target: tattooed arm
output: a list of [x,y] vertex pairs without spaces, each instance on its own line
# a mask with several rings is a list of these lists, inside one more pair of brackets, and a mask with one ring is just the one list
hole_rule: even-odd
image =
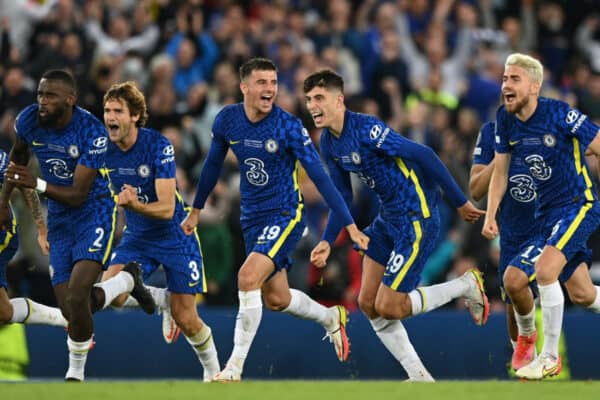
[[49,244],[47,240],[47,229],[42,211],[40,200],[38,195],[35,189],[22,188],[21,190],[26,203],[31,212],[34,221],[37,227],[38,235],[37,237],[38,243],[44,255],[48,255],[49,249]]

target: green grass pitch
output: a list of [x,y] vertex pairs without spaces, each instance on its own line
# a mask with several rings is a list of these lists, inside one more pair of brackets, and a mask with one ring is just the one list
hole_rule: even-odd
[[377,399],[440,400],[462,399],[469,400],[511,400],[515,399],[552,400],[583,400],[600,398],[600,382],[592,381],[581,381],[569,382],[549,380],[542,382],[496,381],[443,381],[432,384],[419,384],[396,381],[248,381],[232,384],[203,384],[199,382],[170,380],[172,381],[88,381],[83,384],[55,382],[0,383],[0,399],[5,400],[112,400],[116,399],[141,400],[197,399],[206,400],[227,400],[231,399],[258,400],[373,400]]

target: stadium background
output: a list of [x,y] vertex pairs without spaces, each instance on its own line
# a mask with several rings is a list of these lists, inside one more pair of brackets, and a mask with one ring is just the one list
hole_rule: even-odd
[[[210,143],[210,126],[220,107],[241,100],[237,67],[251,56],[267,56],[279,66],[279,105],[302,118],[316,144],[319,136],[303,106],[302,80],[309,72],[326,67],[335,70],[345,78],[347,104],[351,109],[377,115],[399,132],[435,150],[467,193],[471,154],[480,124],[493,118],[498,102],[504,57],[515,50],[538,56],[546,68],[543,95],[564,99],[600,123],[600,5],[599,1],[467,0],[329,1],[289,0],[271,1],[65,0],[0,0],[0,147],[9,151],[14,134],[12,127],[18,111],[35,100],[36,82],[47,68],[71,68],[79,84],[79,104],[102,119],[102,94],[112,83],[133,79],[146,94],[150,116],[148,126],[161,130],[175,145],[180,192],[191,203],[199,173]],[[231,336],[236,295],[236,272],[244,257],[239,222],[238,170],[231,155],[207,207],[202,213],[200,231],[210,292],[201,299],[203,310],[231,316],[223,335]],[[308,262],[308,253],[319,237],[327,209],[308,177],[301,181],[310,231],[295,253],[295,265],[290,275],[291,284],[327,304],[342,302],[354,312],[360,281],[360,261],[344,236],[339,237],[335,253],[323,277],[323,285],[318,285],[319,274]],[[443,206],[443,233],[423,275],[423,284],[442,282],[476,265],[484,271],[493,311],[502,313],[497,276],[498,246],[481,238],[481,226],[462,223],[451,208]],[[30,218],[21,206],[21,250],[8,268],[12,296],[25,295],[46,304],[54,304],[48,273],[48,261],[38,251]],[[353,216],[364,227],[376,212],[376,199],[357,182]],[[105,317],[107,324],[130,324],[137,316],[108,314],[97,318],[99,330]],[[496,329],[478,333],[473,337],[492,335],[506,347],[503,323],[494,323]],[[160,326],[153,322],[156,330],[142,329],[140,341],[160,339]],[[28,328],[31,348],[47,333],[41,328]],[[227,357],[231,340],[221,339],[220,358]],[[588,331],[591,316],[586,313],[580,322],[582,331]],[[432,327],[448,316],[433,313]],[[363,334],[356,335],[354,354],[358,354]],[[600,266],[591,267],[596,282],[600,282]],[[441,340],[433,346],[440,351],[451,344]],[[151,283],[164,286],[164,277],[158,274]],[[270,345],[266,327],[257,334]],[[32,357],[31,372],[36,371],[37,357]],[[460,314],[450,314],[459,319],[446,322],[460,325]],[[62,333],[56,345],[64,351]],[[408,327],[415,340],[421,333]],[[595,249],[599,243],[597,235],[591,239]],[[590,167],[595,172],[595,159],[590,159]],[[365,331],[364,338],[377,339]],[[447,308],[462,308],[461,302]],[[278,320],[267,317],[264,324]],[[298,354],[310,352],[299,347]],[[304,341],[319,341],[312,336]]]

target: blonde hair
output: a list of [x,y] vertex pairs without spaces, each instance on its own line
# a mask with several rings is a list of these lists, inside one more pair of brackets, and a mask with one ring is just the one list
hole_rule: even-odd
[[526,70],[529,77],[533,82],[537,83],[541,86],[543,82],[543,76],[544,74],[543,67],[540,61],[535,58],[528,55],[523,54],[519,53],[513,53],[508,56],[505,63],[505,67],[508,66],[517,66],[522,68]]

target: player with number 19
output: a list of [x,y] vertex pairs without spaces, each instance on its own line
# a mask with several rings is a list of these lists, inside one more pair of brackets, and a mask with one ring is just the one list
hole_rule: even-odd
[[273,104],[277,93],[277,69],[271,60],[257,58],[247,61],[240,69],[240,86],[244,99],[242,103],[225,107],[216,117],[213,126],[213,141],[202,171],[192,210],[182,223],[185,233],[191,233],[199,221],[199,215],[209,193],[216,184],[225,155],[230,148],[235,154],[240,167],[241,223],[245,242],[247,257],[238,274],[239,311],[234,334],[234,349],[225,369],[214,378],[220,381],[240,381],[244,363],[262,316],[262,303],[261,292],[268,307],[277,311],[282,311],[301,318],[316,321],[324,327],[333,343],[340,362],[348,358],[348,341],[345,333],[346,311],[342,306],[325,308],[300,291],[288,288],[287,271],[291,265],[290,254],[306,229],[303,220],[303,201],[298,182],[298,168],[302,165],[327,202],[340,216],[353,241],[363,248],[368,246],[368,238],[358,230],[342,198],[333,185],[307,132],[303,127],[300,120]]

